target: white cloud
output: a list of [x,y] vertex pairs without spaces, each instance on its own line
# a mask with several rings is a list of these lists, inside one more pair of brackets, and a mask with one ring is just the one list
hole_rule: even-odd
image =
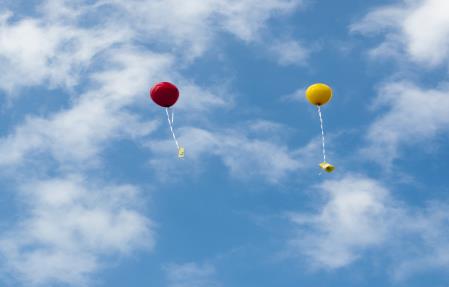
[[[204,162],[205,158],[212,155],[218,157],[230,171],[231,175],[239,179],[258,178],[266,182],[276,183],[282,180],[285,176],[301,169],[305,169],[312,160],[310,149],[314,150],[319,156],[319,143],[314,141],[302,149],[289,149],[286,145],[276,141],[277,135],[282,134],[284,128],[279,128],[279,124],[262,121],[256,121],[244,126],[241,130],[227,130],[219,129],[215,130],[187,127],[180,129],[179,143],[185,147],[188,162],[194,164]],[[166,168],[177,168],[177,165],[167,164],[167,159],[173,159],[176,155],[176,145],[168,138],[166,141],[151,141],[146,145],[155,153],[155,157],[150,161],[161,173]],[[243,128],[248,127],[247,132]]]
[[[289,13],[301,5],[301,0],[268,0],[261,5],[255,0],[238,1],[208,0],[181,1],[177,0],[161,1],[163,0],[128,1],[104,0],[93,3],[86,1],[61,1],[47,0],[40,3],[38,17],[15,20],[11,12],[0,13],[0,64],[9,72],[0,74],[0,88],[11,93],[20,87],[47,84],[51,86],[73,87],[78,84],[79,78],[94,62],[95,57],[113,47],[138,43],[147,43],[157,50],[163,49],[180,56],[179,60],[190,60],[201,55],[213,46],[212,41],[221,33],[226,31],[245,41],[256,40],[269,19],[279,14]],[[279,46],[275,50],[289,50],[288,55],[281,56],[282,62],[298,59],[300,48],[295,42],[289,42],[287,46]],[[94,19],[92,25],[79,25],[87,17]],[[105,16],[102,11],[108,8],[109,13]]]
[[[431,88],[423,88],[406,80],[393,82],[388,82],[382,85],[375,103],[375,109],[387,108],[371,125],[366,136],[367,146],[362,149],[363,156],[382,164],[386,167],[390,167],[394,160],[401,156],[401,148],[418,144],[427,146],[435,144],[430,141],[440,134],[449,131],[449,118],[446,111],[449,107],[449,93],[448,84],[444,82],[439,83],[439,86]],[[449,2],[442,0],[403,0],[398,3],[376,8],[365,16],[362,20],[352,25],[350,30],[367,34],[379,34],[384,38],[382,43],[370,52],[372,56],[391,56],[403,60],[405,55],[408,60],[428,68],[432,68],[449,63]]]
[[270,52],[276,61],[281,65],[304,65],[309,53],[309,51],[305,48],[298,42],[293,40],[279,40],[274,43],[269,49]]
[[182,264],[170,264],[165,267],[166,276],[168,281],[168,287],[216,287],[221,286],[215,278],[216,276],[216,271],[213,265],[209,264],[200,264],[193,262]]
[[141,37],[153,40],[156,44],[170,46],[188,58],[194,58],[204,53],[213,37],[213,18],[216,12],[215,1],[210,0],[202,1],[198,0],[190,1],[179,1],[175,0],[163,1],[159,0],[153,1],[137,1],[135,0],[127,1],[105,0],[98,2],[104,5],[111,6],[118,9],[118,13],[117,18],[121,17],[125,19],[125,23],[129,23],[133,29],[140,31]]
[[424,272],[437,269],[447,269],[449,265],[449,212],[448,203],[429,202],[423,207],[412,207],[392,197],[391,191],[377,181],[366,177],[348,175],[340,179],[326,181],[317,188],[324,195],[324,199],[314,212],[289,213],[288,217],[294,225],[294,234],[289,243],[288,249],[290,254],[300,257],[302,261],[317,269],[338,269],[349,265],[369,254],[379,259],[385,260],[384,264],[395,280],[404,280]]
[[400,281],[429,271],[438,270],[447,270],[449,267],[449,235],[448,231],[449,219],[449,206],[447,202],[430,202],[423,208],[416,210],[408,210],[407,216],[406,220],[398,221],[398,224],[404,232],[399,236],[402,240],[394,245],[399,251],[395,250],[391,252],[396,256],[395,268],[393,268],[393,275],[395,279]]
[[[102,143],[122,135],[148,134],[154,127],[154,123],[141,123],[137,117],[123,110],[134,104],[143,91],[147,92],[148,86],[157,79],[176,78],[181,83],[182,93],[178,108],[199,111],[229,105],[229,100],[180,77],[176,72],[174,64],[175,55],[149,53],[133,47],[134,36],[142,29],[150,32],[151,37],[164,34],[154,44],[168,40],[170,45],[186,38],[194,40],[197,35],[208,35],[208,29],[215,33],[220,25],[204,25],[203,18],[209,21],[225,21],[214,18],[216,13],[225,13],[232,21],[245,22],[249,16],[251,29],[257,31],[274,11],[285,11],[296,6],[295,1],[274,0],[262,5],[255,5],[251,1],[226,3],[218,1],[201,2],[163,1],[151,1],[145,5],[139,1],[118,2],[114,1],[102,1],[92,5],[80,0],[75,6],[67,2],[44,1],[40,9],[40,18],[29,18],[13,21],[10,13],[3,15],[0,28],[1,42],[0,55],[9,71],[1,74],[4,89],[11,92],[21,87],[49,83],[69,88],[77,83],[82,72],[88,72],[82,76],[92,81],[90,90],[75,98],[73,107],[47,117],[29,117],[9,135],[0,141],[0,150],[4,151],[0,164],[20,164],[27,154],[49,152],[60,161],[95,159],[100,152]],[[110,21],[105,22],[99,14],[97,26],[82,28],[76,23],[85,16],[98,12],[106,5],[113,6],[130,21],[131,27],[117,25]],[[103,70],[89,70],[93,64],[99,64]],[[154,13],[165,17],[149,17]],[[166,16],[174,13],[173,17]]]
[[171,63],[170,57],[135,50],[119,49],[107,53],[113,57],[110,69],[91,74],[94,88],[79,97],[71,108],[55,113],[48,118],[36,117],[28,117],[25,122],[16,128],[14,133],[0,140],[0,148],[3,152],[0,158],[0,164],[13,165],[21,164],[24,158],[30,153],[39,154],[48,152],[62,163],[68,163],[74,161],[83,161],[85,165],[87,160],[95,161],[107,141],[121,136],[132,137],[146,135],[155,129],[155,122],[141,122],[138,117],[127,111],[126,108],[134,105],[139,98],[149,101],[143,92],[147,90],[149,79],[158,73],[163,73]]
[[185,82],[183,81],[178,84],[180,91],[180,97],[176,105],[176,110],[180,110],[186,113],[194,111],[203,113],[219,108],[230,108],[232,105],[232,96],[226,95],[224,91],[218,91],[218,93],[210,90],[204,87],[199,86],[194,83],[190,82]]
[[299,229],[296,237],[290,241],[291,247],[308,257],[317,267],[338,268],[349,264],[356,260],[365,249],[381,245],[386,239],[390,227],[388,221],[394,210],[390,203],[388,191],[376,182],[366,178],[348,177],[341,180],[327,181],[320,186],[326,197],[326,202],[317,214],[290,214],[290,220],[298,225]]
[[104,265],[106,258],[116,255],[128,254],[138,248],[152,249],[154,244],[152,224],[138,209],[138,191],[134,186],[126,185],[117,186],[100,183],[94,184],[81,176],[72,176],[64,178],[30,181],[21,186],[20,197],[23,205],[27,207],[27,214],[20,217],[17,226],[13,229],[3,233],[0,237],[0,252],[5,260],[2,264],[9,274],[23,283],[27,286],[33,285],[46,286],[55,282],[73,285],[84,285],[88,283],[92,272],[97,271]]
[[[106,146],[117,137],[134,138],[146,135],[155,129],[156,121],[143,121],[128,110],[140,100],[146,104],[150,102],[145,92],[149,79],[158,73],[163,73],[171,62],[171,57],[125,48],[109,50],[107,54],[112,60],[103,64],[105,69],[91,74],[92,88],[74,100],[71,107],[46,117],[29,117],[10,134],[0,140],[0,148],[3,152],[0,163],[18,168],[18,178],[23,169],[28,169],[30,162],[38,165],[40,171],[52,166],[44,157],[50,154],[56,161],[56,170],[66,175],[61,178],[36,180],[20,188],[24,205],[23,216],[19,222],[1,236],[0,250],[7,263],[3,270],[15,279],[19,279],[26,286],[36,285],[47,286],[56,282],[78,286],[87,285],[93,273],[109,265],[104,258],[116,255],[126,255],[137,248],[152,248],[154,242],[150,219],[139,211],[137,203],[142,201],[135,187],[103,184],[101,179],[95,178],[93,169],[89,169],[89,177],[82,175],[91,162],[96,162]],[[70,170],[77,170],[81,175],[74,178],[68,175]],[[26,174],[39,178],[39,171],[30,170]]]
[[361,151],[365,156],[387,166],[391,164],[394,159],[398,158],[401,154],[400,147],[418,143],[420,144],[427,143],[434,137],[440,133],[449,131],[449,116],[447,112],[449,109],[449,90],[448,85],[444,85],[439,88],[426,90],[419,87],[409,82],[396,82],[386,84],[380,89],[375,107],[386,107],[389,109],[377,118],[368,130],[367,136],[368,146]]
[[298,89],[292,93],[284,96],[281,98],[286,101],[291,101],[296,102],[307,103],[305,96],[306,87],[304,87]]
[[288,130],[288,128],[282,124],[266,120],[258,119],[260,120],[255,120],[250,122],[248,125],[248,130],[256,133],[257,134],[265,134],[269,133],[275,135],[273,134],[281,133],[283,129],[284,130]]
[[378,48],[373,51],[375,55],[389,55],[400,56],[403,50],[409,57],[413,61],[429,67],[433,67],[443,63],[447,63],[449,59],[449,2],[442,0],[402,0],[400,4],[395,4],[381,7],[375,9],[369,13],[360,21],[351,26],[351,30],[367,34],[374,33],[385,35],[384,41]]
[[218,11],[223,15],[224,21],[224,27],[226,30],[244,40],[249,41],[258,37],[257,33],[265,26],[267,21],[275,14],[284,14],[292,12],[302,4],[302,0],[265,0],[262,5],[258,0],[233,0],[231,1],[216,1],[219,5]]
[[84,69],[88,68],[95,56],[116,44],[127,40],[130,36],[123,30],[104,28],[85,29],[58,23],[49,23],[39,19],[27,18],[17,21],[11,20],[12,13],[0,14],[0,63],[4,72],[0,74],[0,88],[8,92],[14,92],[17,88],[45,84],[52,86],[72,87],[77,84],[80,75]]
[[[193,113],[204,112],[211,108],[226,108],[233,102],[218,91],[201,87],[183,76],[182,72],[194,58],[214,47],[214,40],[220,33],[228,32],[245,41],[255,41],[270,19],[278,13],[290,13],[301,1],[269,0],[262,5],[255,0],[235,1],[210,0],[202,1],[149,0],[143,1],[62,1],[50,0],[39,2],[33,9],[33,17],[23,17],[8,11],[0,15],[0,63],[4,72],[0,74],[0,89],[9,94],[20,95],[23,87],[38,86],[58,89],[59,96],[72,95],[67,107],[44,116],[29,115],[0,140],[0,163],[8,171],[17,169],[18,173],[10,175],[20,183],[17,189],[23,204],[22,216],[0,235],[0,251],[5,259],[1,272],[20,280],[26,286],[38,285],[47,286],[57,283],[69,285],[88,285],[93,273],[107,266],[106,258],[127,254],[139,248],[153,248],[154,239],[151,222],[139,209],[137,203],[142,201],[136,187],[110,184],[105,184],[92,163],[99,162],[104,148],[120,137],[138,142],[156,128],[157,123],[151,115],[135,115],[140,106],[149,105],[148,87],[158,80],[170,80],[180,83],[182,94],[178,107]],[[201,157],[201,148],[213,147],[235,174],[258,165],[254,174],[266,176],[270,181],[275,181],[298,166],[286,147],[277,145],[268,140],[250,139],[243,134],[220,136],[201,130],[185,128],[185,138],[192,156]],[[39,170],[30,169],[26,174],[35,180],[22,181],[22,171],[30,165],[39,166]],[[42,177],[42,170],[59,175],[52,178]],[[207,266],[194,265],[191,269],[202,268],[209,272]],[[77,176],[70,175],[72,170],[77,170]],[[239,162],[241,158],[247,158],[243,165]]]
[[[199,1],[122,1],[106,0],[91,4],[80,0],[75,5],[66,1],[44,1],[40,7],[41,17],[13,20],[12,13],[7,12],[0,15],[0,63],[7,72],[0,75],[0,88],[11,93],[20,87],[47,84],[51,86],[73,87],[78,83],[80,75],[93,64],[94,57],[117,45],[129,45],[135,41],[152,43],[154,48],[159,46],[176,48],[168,50],[181,56],[181,59],[192,59],[204,53],[211,45],[212,41],[220,31],[228,31],[247,41],[254,38],[275,12],[286,13],[297,7],[299,1],[285,0],[271,0],[261,5],[252,0],[238,1],[221,1],[217,0]],[[95,26],[83,27],[77,23],[86,16],[96,15]],[[118,21],[110,21],[111,15],[107,19],[103,17],[101,11],[106,6],[114,7],[116,11],[112,16]],[[124,24],[118,24],[119,19]]]
[[267,0],[262,5],[256,0],[196,0],[186,1],[172,0],[164,1],[160,0],[132,1],[102,0],[102,5],[111,5],[119,8],[121,12],[126,11],[125,17],[139,30],[145,33],[144,37],[157,37],[157,42],[168,44],[189,58],[194,58],[204,53],[208,48],[218,33],[225,31],[230,33],[245,41],[257,40],[260,31],[264,28],[266,22],[276,14],[284,14],[293,11],[303,1],[295,0]]

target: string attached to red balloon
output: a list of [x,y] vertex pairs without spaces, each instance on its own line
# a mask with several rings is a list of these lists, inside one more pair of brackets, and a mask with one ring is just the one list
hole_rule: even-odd
[[174,113],[172,109],[170,108],[165,108],[166,112],[168,121],[172,135],[178,149],[178,151],[180,147],[175,134],[174,131],[173,127],[174,121]]
[[168,82],[161,82],[156,84],[151,88],[150,93],[151,99],[158,105],[165,108],[166,113],[170,129],[178,151],[178,158],[184,158],[185,152],[184,148],[180,146],[176,137],[173,126],[174,124],[174,113],[172,107],[177,101],[179,97],[179,91],[177,87],[173,84]]

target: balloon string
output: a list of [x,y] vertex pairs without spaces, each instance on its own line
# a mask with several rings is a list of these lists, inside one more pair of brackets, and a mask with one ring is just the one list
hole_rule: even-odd
[[325,144],[324,130],[323,125],[323,121],[320,106],[317,106],[319,116],[320,120],[321,131],[322,147],[323,158],[323,162],[326,162]]
[[[173,129],[174,116],[173,116],[174,114],[172,110],[169,109],[171,108],[166,108],[166,112],[168,121],[172,135],[178,149],[179,151],[179,144],[177,140],[176,136]],[[171,112],[171,116],[170,118],[170,114]]]

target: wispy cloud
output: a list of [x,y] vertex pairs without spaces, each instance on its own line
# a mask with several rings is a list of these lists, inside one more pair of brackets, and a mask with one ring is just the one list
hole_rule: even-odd
[[273,0],[265,1],[261,6],[257,1],[251,0],[236,1],[212,0],[176,1],[178,0],[163,1],[159,0],[132,1],[102,0],[100,5],[106,5],[116,7],[120,11],[119,15],[126,17],[134,27],[144,33],[144,37],[158,37],[158,42],[163,45],[167,44],[175,48],[176,52],[182,54],[188,59],[194,58],[204,53],[219,33],[227,32],[244,41],[253,41],[259,38],[259,34],[268,20],[277,14],[285,14],[292,11],[301,4],[301,0]]
[[[431,141],[437,135],[448,131],[449,121],[446,111],[449,107],[449,93],[448,84],[444,81],[431,88],[422,87],[406,78],[402,77],[393,82],[389,81],[381,85],[373,108],[380,113],[369,128],[366,137],[368,145],[361,150],[364,156],[380,163],[385,167],[390,168],[395,159],[401,157],[401,147],[405,147],[418,144],[434,145]],[[421,67],[436,68],[449,62],[449,21],[447,15],[449,3],[445,1],[435,0],[420,0],[418,1],[405,1],[375,8],[359,21],[351,25],[351,30],[367,35],[378,34],[383,37],[383,41],[369,53],[374,56],[391,56],[398,59],[403,63],[419,64]],[[415,78],[420,76],[415,74]]]
[[[58,95],[71,99],[66,107],[43,116],[29,114],[0,139],[0,163],[13,181],[22,182],[16,186],[18,198],[23,205],[23,216],[2,233],[0,252],[6,260],[2,270],[24,286],[56,284],[79,285],[89,284],[93,274],[107,265],[104,259],[119,255],[125,255],[137,249],[151,249],[155,243],[151,221],[140,209],[137,203],[142,201],[138,187],[115,183],[105,184],[98,166],[105,148],[116,140],[125,138],[140,144],[149,140],[149,136],[157,128],[158,120],[147,114],[138,114],[139,106],[148,101],[147,95],[150,84],[161,80],[172,80],[179,83],[183,93],[178,108],[202,115],[203,111],[232,106],[232,100],[215,90],[200,86],[183,74],[183,70],[196,58],[214,48],[214,40],[223,33],[228,33],[245,42],[258,40],[268,20],[277,15],[290,13],[301,4],[299,0],[270,0],[261,4],[254,0],[236,1],[209,0],[205,1],[134,1],[66,1],[44,0],[29,8],[33,11],[32,16],[23,17],[13,11],[2,11],[0,15],[0,65],[9,72],[0,74],[0,88],[5,94],[19,96],[24,88],[31,87],[57,88]],[[285,147],[275,145],[272,141],[249,140],[246,136],[227,131],[227,136],[219,136],[205,130],[181,127],[191,156],[200,157],[202,147],[209,146],[216,150],[235,175],[256,165],[261,167],[254,172],[275,181],[298,166]],[[41,168],[26,171],[28,179],[23,182],[22,173],[30,163]],[[49,170],[55,177],[43,176],[42,170]],[[207,266],[193,265],[192,270],[202,268],[209,272]]]
[[270,52],[277,63],[284,66],[292,65],[299,66],[305,65],[305,61],[306,61],[309,55],[310,51],[303,46],[302,44],[297,41],[293,40],[278,40],[269,48],[269,52]]
[[283,96],[282,99],[286,101],[290,101],[297,102],[306,103],[307,101],[305,97],[305,95],[306,87],[304,87],[296,90],[290,94]]
[[449,116],[447,112],[449,108],[449,90],[448,85],[443,85],[439,88],[431,89],[426,90],[409,82],[386,83],[379,91],[379,95],[375,102],[375,108],[386,107],[387,111],[381,113],[368,130],[367,136],[368,146],[362,149],[362,152],[366,157],[388,166],[397,158],[401,155],[400,147],[419,143],[420,144],[427,143],[438,134],[449,131]]
[[216,278],[216,271],[214,266],[210,264],[200,264],[193,262],[181,264],[170,264],[165,267],[166,276],[168,281],[168,287],[217,287],[221,285]]
[[27,285],[47,286],[56,282],[72,285],[85,285],[89,283],[91,273],[103,268],[106,258],[117,255],[128,254],[138,248],[146,248],[151,249],[154,245],[152,222],[142,213],[138,211],[139,205],[138,189],[130,185],[113,185],[93,182],[87,178],[79,175],[73,175],[68,177],[43,180],[31,180],[20,185],[20,194],[21,204],[25,207],[26,213],[21,216],[15,228],[1,234],[0,239],[0,251],[4,260],[2,266],[7,273]]
[[[181,143],[185,144],[187,160],[193,166],[199,163],[203,163],[205,158],[215,155],[228,168],[232,176],[243,180],[257,178],[269,183],[279,183],[288,175],[296,171],[306,169],[311,166],[316,167],[310,163],[314,160],[312,154],[319,154],[319,142],[314,140],[305,146],[293,149],[277,140],[281,134],[285,133],[286,128],[279,124],[266,121],[255,121],[243,124],[239,129],[212,129],[185,127],[180,130],[179,137]],[[174,144],[167,140],[165,141],[151,141],[147,145],[156,155],[150,162],[160,171],[174,167],[167,163],[167,159],[173,158],[176,154]]]
[[326,181],[316,188],[323,196],[323,201],[314,212],[288,213],[289,218],[296,228],[295,234],[289,243],[290,254],[295,254],[310,266],[317,269],[338,269],[363,259],[368,253],[370,257],[382,254],[387,266],[395,280],[404,280],[422,272],[449,267],[449,261],[449,220],[448,203],[429,202],[423,207],[419,208],[409,206],[405,203],[393,197],[391,191],[378,181],[362,176],[348,175],[340,179]]
[[390,228],[388,220],[394,212],[394,208],[391,204],[387,190],[375,181],[366,178],[348,177],[341,180],[324,182],[319,188],[324,194],[326,201],[324,205],[317,214],[303,214],[293,213],[288,216],[299,227],[296,237],[290,241],[292,248],[307,256],[317,267],[338,268],[349,264],[356,260],[365,249],[381,245],[386,239]]
[[134,50],[121,49],[113,51],[114,58],[109,69],[91,74],[94,88],[79,97],[69,109],[58,112],[48,117],[29,117],[20,125],[16,127],[15,132],[0,140],[0,150],[4,151],[0,160],[0,164],[13,165],[21,164],[23,159],[30,153],[38,154],[49,153],[62,164],[75,161],[95,161],[95,157],[100,153],[103,145],[108,139],[124,136],[130,137],[146,135],[156,127],[154,122],[147,123],[141,122],[137,116],[124,109],[134,104],[143,91],[146,91],[148,81],[155,73],[165,70],[171,59],[163,55],[141,52]]
[[361,20],[355,23],[351,27],[352,31],[366,34],[375,33],[384,35],[384,42],[372,51],[373,54],[383,56],[387,55],[401,57],[405,53],[411,61],[416,62],[428,67],[433,67],[448,62],[449,58],[449,18],[446,13],[449,9],[449,2],[441,0],[431,0],[409,1],[402,0],[399,4],[394,4],[376,8],[370,12]]
[[0,88],[11,93],[22,87],[33,86],[45,84],[51,87],[58,87],[71,88],[77,84],[80,76],[92,63],[94,57],[117,43],[123,43],[131,36],[123,29],[117,30],[110,27],[96,27],[89,29],[71,25],[67,23],[52,22],[47,19],[26,18],[18,21],[12,19],[13,13],[7,12],[0,15],[0,62],[7,73],[0,73]]

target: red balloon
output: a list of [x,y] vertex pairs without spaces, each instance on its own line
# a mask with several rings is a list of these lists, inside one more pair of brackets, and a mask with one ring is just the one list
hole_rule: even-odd
[[162,82],[155,84],[150,90],[150,95],[152,100],[157,104],[162,107],[168,108],[176,103],[179,97],[179,91],[177,87],[173,84],[169,82]]

